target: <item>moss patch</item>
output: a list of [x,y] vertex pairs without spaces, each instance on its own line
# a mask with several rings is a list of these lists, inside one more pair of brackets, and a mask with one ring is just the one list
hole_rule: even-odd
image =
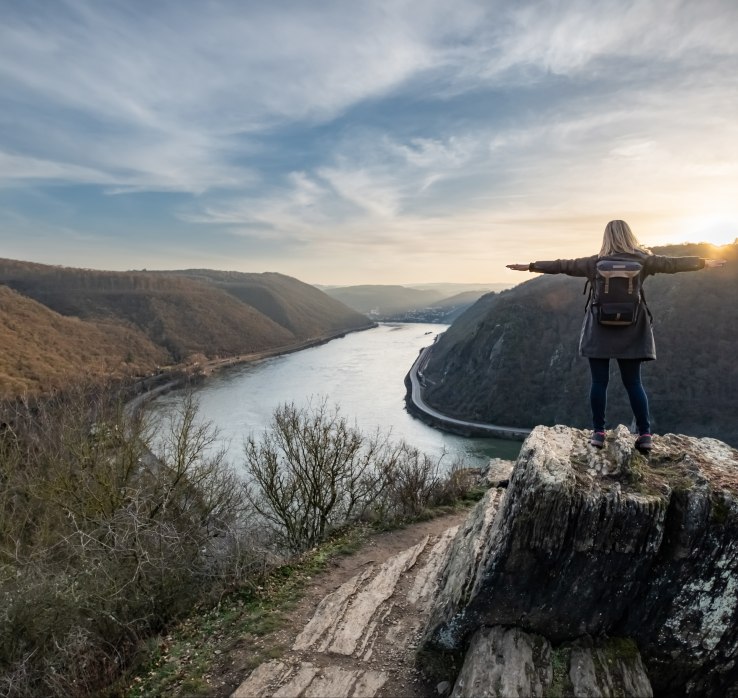
[[626,476],[625,481],[634,492],[649,496],[668,496],[669,492],[679,493],[688,492],[695,488],[695,482],[693,474],[685,464],[667,457],[652,457],[650,460],[640,454],[634,452],[625,470]]
[[608,660],[613,661],[619,660],[628,663],[636,661],[639,655],[639,651],[635,642],[630,638],[608,638],[602,648]]
[[722,493],[715,493],[711,499],[711,507],[710,514],[712,521],[719,525],[724,525],[730,516],[731,512],[730,500]]
[[569,675],[569,670],[571,658],[571,646],[567,645],[563,645],[552,650],[551,656],[552,676],[552,682],[548,689],[544,694],[544,698],[567,698],[573,694],[573,687]]

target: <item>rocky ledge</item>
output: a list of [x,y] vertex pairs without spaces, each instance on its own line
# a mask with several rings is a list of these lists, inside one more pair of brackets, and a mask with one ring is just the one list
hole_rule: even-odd
[[[671,435],[656,438],[649,458],[634,450],[633,437],[624,426],[609,433],[605,449],[593,450],[584,431],[559,426],[535,428],[524,444],[500,506],[497,496],[483,499],[456,535],[439,578],[420,656],[427,668],[454,666],[453,658],[467,655],[454,689],[454,696],[509,695],[649,695],[651,683],[655,695],[738,695],[738,452],[717,440]],[[515,686],[519,675],[530,679],[525,686]]]

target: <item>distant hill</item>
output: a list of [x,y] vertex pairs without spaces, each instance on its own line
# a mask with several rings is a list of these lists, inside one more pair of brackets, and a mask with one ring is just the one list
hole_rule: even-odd
[[207,270],[184,270],[164,273],[180,276],[185,276],[204,282],[224,291],[254,308],[286,329],[299,339],[309,338],[328,332],[367,326],[367,317],[317,288],[291,277],[277,273],[248,273]]
[[461,283],[442,282],[438,283],[414,284],[407,286],[421,290],[432,290],[440,292],[446,297],[450,297],[468,292],[475,292],[479,291],[488,292],[498,292],[512,287],[515,283]]
[[325,292],[353,309],[377,320],[444,322],[449,322],[479,297],[490,291],[508,288],[509,284],[472,284],[438,283],[420,286],[400,285],[366,285],[339,287],[323,287]]
[[[27,313],[23,332],[8,332],[6,351],[16,355],[32,355],[50,327],[62,327],[65,320],[75,319],[82,335],[87,332],[85,345],[95,356],[109,354],[114,364],[117,356],[129,356],[131,348],[147,358],[141,362],[150,368],[160,363],[176,363],[195,355],[213,358],[270,350],[303,341],[370,326],[370,320],[309,285],[280,274],[246,274],[200,270],[177,272],[114,272],[51,266],[0,258],[0,284],[16,292],[11,296],[5,295],[6,305],[11,311],[14,305],[28,307],[26,301],[34,300],[35,311]],[[40,385],[53,370],[43,370],[34,380],[30,366],[25,378]],[[67,364],[72,375],[71,353],[67,350]],[[53,359],[51,355],[45,365],[51,366]],[[17,372],[7,374],[9,381]]]
[[398,285],[359,285],[326,289],[326,293],[356,311],[375,319],[382,319],[412,310],[426,307],[444,298],[444,294],[434,290],[420,290]]
[[[527,427],[560,423],[583,427],[591,425],[588,400],[589,374],[587,361],[578,357],[578,342],[584,306],[583,279],[540,275],[510,290],[484,296],[459,317],[437,341],[425,371],[424,399],[432,406],[449,415],[471,420]],[[738,244],[718,248],[704,244],[654,248],[656,254],[728,258],[729,264],[721,269],[650,277],[645,284],[646,297],[653,314],[658,360],[644,365],[644,383],[648,391],[655,430],[660,433],[669,431],[712,436],[738,444],[738,364],[734,361],[738,313]],[[631,414],[615,366],[612,367],[608,409],[608,422],[630,424]]]

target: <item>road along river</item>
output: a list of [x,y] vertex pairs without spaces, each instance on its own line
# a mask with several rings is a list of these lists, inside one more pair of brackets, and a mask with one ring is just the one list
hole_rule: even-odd
[[[521,442],[492,438],[468,438],[444,432],[424,424],[406,411],[404,378],[423,347],[430,345],[438,334],[446,329],[447,325],[410,323],[404,324],[384,323],[372,329],[351,333],[322,345],[252,363],[238,365],[218,371],[194,389],[202,418],[211,422],[220,431],[220,443],[228,449],[228,458],[236,466],[241,459],[243,438],[250,433],[257,434],[267,428],[274,409],[280,404],[291,403],[302,406],[325,397],[330,405],[338,405],[342,414],[367,434],[379,429],[436,457],[448,452],[446,463],[462,455],[470,466],[483,464],[491,457],[516,458]],[[153,400],[149,407],[157,413],[165,414],[182,400],[183,391],[174,391]]]

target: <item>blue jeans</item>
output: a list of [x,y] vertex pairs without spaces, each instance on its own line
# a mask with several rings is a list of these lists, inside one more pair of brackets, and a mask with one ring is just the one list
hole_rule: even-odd
[[[640,371],[642,360],[638,359],[617,359],[623,384],[626,389],[635,418],[639,434],[650,433],[648,399],[641,381]],[[592,380],[590,394],[594,431],[605,431],[605,414],[607,399],[607,390],[609,379],[609,359],[589,358]]]

